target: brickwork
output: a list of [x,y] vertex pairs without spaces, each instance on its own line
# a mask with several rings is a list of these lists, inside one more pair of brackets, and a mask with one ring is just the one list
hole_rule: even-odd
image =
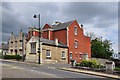
[[[88,37],[84,36],[84,33],[83,26],[79,26],[79,25],[75,19],[71,24],[66,26],[66,28],[60,29],[57,30],[55,27],[55,31],[51,26],[51,25],[46,24],[43,28],[42,30],[43,34],[43,38],[53,40],[55,40],[55,38],[58,38],[59,42],[60,42],[68,46],[69,47],[68,54],[69,60],[68,58],[69,63],[71,59],[70,58],[70,52],[72,52],[72,58],[73,60],[77,60],[78,63],[79,61],[83,60],[83,54],[86,53],[87,53],[89,58],[91,57],[91,50],[90,37]],[[75,27],[77,27],[77,35],[75,35]],[[77,40],[77,48],[75,48],[75,40]],[[57,27],[59,27],[60,24],[63,24],[61,23],[53,25],[55,26],[58,25]],[[81,60],[79,55],[79,54],[81,54]],[[77,57],[76,59],[76,55],[77,53]],[[36,35],[34,36],[38,37]],[[65,24],[62,26],[63,27]],[[36,34],[38,33],[34,33]]]
[[[88,57],[91,57],[91,51],[90,47],[91,49],[90,42],[90,38],[83,35],[83,29],[81,29],[76,20],[68,27],[68,39],[69,53],[69,58],[70,56],[70,52],[74,53],[73,54],[72,58],[73,60],[77,60],[79,62],[79,61],[83,60],[83,53],[88,53]],[[75,47],[75,40],[77,40],[77,44],[78,44],[76,49]],[[77,35],[75,35],[75,27],[77,27]],[[82,56],[81,54],[82,58],[80,59],[79,60],[79,55],[81,52]],[[76,53],[77,55],[77,59],[76,58]],[[70,58],[69,61],[71,60]]]

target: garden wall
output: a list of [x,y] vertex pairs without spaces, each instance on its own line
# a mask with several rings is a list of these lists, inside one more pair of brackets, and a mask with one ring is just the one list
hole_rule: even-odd
[[110,60],[98,58],[88,58],[88,60],[92,60],[96,59],[99,64],[100,62],[100,64],[105,66],[106,64],[106,62],[110,61]]

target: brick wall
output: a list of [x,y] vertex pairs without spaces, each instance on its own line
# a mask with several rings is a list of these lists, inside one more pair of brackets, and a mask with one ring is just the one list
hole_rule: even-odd
[[67,45],[67,30],[60,30],[58,31],[54,31],[53,33],[54,35],[53,40],[55,40],[55,38],[58,38],[59,42],[63,42],[62,43]]
[[[76,62],[78,62],[82,60],[83,58],[83,53],[88,53],[88,56],[91,57],[91,51],[90,42],[90,38],[84,36],[83,33],[83,29],[80,28],[76,20],[68,27],[68,39],[69,53],[69,59],[70,57],[70,52],[72,52],[73,53],[72,58],[73,59],[78,61]],[[82,53],[82,59],[79,59],[79,53]],[[75,25],[77,28],[77,35],[75,35]],[[76,49],[75,47],[75,40],[77,40],[77,44],[78,44]],[[77,54],[77,60],[76,58],[76,52]],[[69,61],[71,60],[70,58]]]

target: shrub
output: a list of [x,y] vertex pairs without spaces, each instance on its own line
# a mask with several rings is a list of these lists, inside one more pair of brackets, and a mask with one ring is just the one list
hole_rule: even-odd
[[100,64],[96,61],[98,60],[85,60],[87,59],[83,60],[79,63],[77,63],[77,66],[89,67],[94,68],[103,68],[103,65]]
[[15,59],[20,60],[21,58],[21,56],[19,55],[4,55],[4,59]]
[[80,63],[77,63],[76,66],[80,66]]
[[80,66],[84,66],[87,67],[88,63],[89,62],[85,59],[86,60],[82,60],[80,63]]
[[4,57],[3,56],[3,51],[0,51],[0,58]]
[[120,71],[120,68],[119,67],[115,67],[115,70]]

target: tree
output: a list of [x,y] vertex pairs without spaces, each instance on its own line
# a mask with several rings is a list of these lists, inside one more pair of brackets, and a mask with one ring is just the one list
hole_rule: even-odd
[[[39,28],[34,27],[34,29],[39,30]],[[40,27],[40,29],[41,29],[41,28]]]
[[108,59],[112,56],[113,52],[112,45],[113,43],[109,40],[105,39],[107,40],[102,40],[102,37],[97,37],[93,40],[91,40],[91,55],[92,57],[101,58]]
[[113,43],[109,40],[105,39],[107,40],[105,40],[102,42],[106,55],[105,53],[105,58],[107,59],[111,58],[109,57],[112,56],[113,52],[112,45]]
[[120,54],[120,52],[117,53]]
[[94,41],[91,46],[91,54],[92,52],[91,56],[97,58],[103,58],[105,56],[105,52],[104,47],[103,47],[101,42],[99,41]]
[[90,37],[92,41],[93,40],[96,38],[96,37],[94,33],[92,32],[86,32],[86,36]]

